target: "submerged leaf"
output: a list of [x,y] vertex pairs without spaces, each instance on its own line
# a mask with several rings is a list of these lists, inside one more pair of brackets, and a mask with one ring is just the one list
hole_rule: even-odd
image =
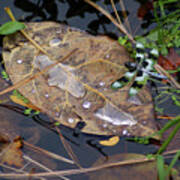
[[9,165],[14,165],[20,167],[22,167],[23,163],[22,155],[22,151],[20,149],[22,146],[22,141],[20,137],[16,137],[13,142],[11,142],[8,146],[7,145],[5,149],[3,149],[3,152],[0,158],[1,163],[7,163]]
[[[146,86],[133,100],[128,95],[128,86],[113,92],[110,85],[117,79],[123,76],[126,71],[124,63],[129,61],[129,57],[124,47],[120,46],[118,42],[111,39],[105,36],[93,36],[80,30],[56,23],[50,22],[44,22],[40,23],[27,23],[25,32],[44,48],[50,54],[48,56],[39,52],[28,40],[22,42],[23,36],[19,32],[12,37],[8,36],[4,38],[4,49],[3,56],[7,73],[14,84],[33,74],[40,71],[58,61],[60,63],[47,71],[46,73],[31,81],[27,84],[19,88],[20,93],[28,99],[45,113],[52,117],[62,124],[75,129],[77,124],[81,122],[86,125],[82,128],[82,132],[93,134],[106,135],[111,135],[130,136],[128,135],[143,136],[150,135],[156,131],[156,126],[154,119],[152,97]],[[61,58],[65,56],[70,52],[78,47],[78,49],[72,56],[60,62]]]
[[[130,162],[121,166],[116,166],[109,168],[104,169],[93,173],[89,173],[90,180],[95,180],[93,179],[99,180],[103,179],[110,180],[117,180],[121,179],[125,180],[127,179],[140,180],[140,179],[145,180],[143,179],[149,180],[156,179],[157,176],[156,163],[155,161],[149,162],[144,162],[143,164],[143,160],[146,159],[146,156],[140,154],[136,154],[126,153],[128,154],[123,153],[125,154],[120,154],[108,157],[108,161],[106,161],[106,164],[111,163],[121,162],[124,163],[129,161]],[[93,167],[104,164],[104,160],[105,159],[101,158],[94,163]],[[134,163],[132,162],[136,162],[136,160],[142,160],[142,163]]]
[[[124,154],[112,155],[114,156],[109,156],[107,161],[104,161],[104,157],[97,160],[93,165],[94,168],[99,166],[104,165],[104,163],[112,165],[109,168],[103,168],[100,170],[96,171],[92,173],[88,173],[89,175],[89,179],[92,180],[99,180],[103,179],[110,180],[118,180],[120,179],[125,180],[129,179],[138,180],[152,180],[158,179],[158,170],[156,165],[156,161],[147,161],[147,157],[141,154],[127,153],[122,153]],[[174,174],[172,174],[171,177],[173,179],[179,179],[178,173]],[[166,165],[165,164],[164,168],[167,173],[168,166]],[[175,172],[179,171],[175,169],[171,169]],[[115,166],[112,166],[113,162]],[[121,164],[122,165],[117,165],[117,164]],[[165,179],[166,178],[162,179],[165,180]]]
[[180,57],[173,48],[170,48],[169,51],[168,55],[165,57],[161,55],[158,60],[158,62],[164,69],[169,70],[174,70],[180,66]]
[[25,25],[23,23],[16,21],[12,21],[8,22],[4,24],[0,27],[0,35],[5,35],[12,34],[20,30],[25,28]]

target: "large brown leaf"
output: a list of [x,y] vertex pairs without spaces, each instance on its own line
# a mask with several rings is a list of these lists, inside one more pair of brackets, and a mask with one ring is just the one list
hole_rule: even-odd
[[129,61],[129,57],[124,48],[115,41],[105,36],[93,36],[85,32],[67,26],[52,22],[43,22],[41,23],[28,23],[25,32],[32,38],[43,48],[48,52],[52,59],[45,55],[40,53],[32,44],[19,33],[4,38],[4,47],[3,56],[5,63],[6,70],[14,84],[28,76],[39,71],[63,57],[76,48],[79,48],[72,56],[56,66],[52,68],[45,74],[33,80],[19,89],[21,93],[40,109],[64,125],[74,128],[78,122],[83,121],[87,124],[81,131],[92,134],[107,135],[117,134],[120,135],[131,135],[142,136],[149,135],[156,131],[156,127],[154,121],[152,98],[146,86],[140,93],[140,94],[130,99],[128,97],[128,87],[115,91],[110,88],[112,82],[123,75],[126,70],[123,66],[125,62]]

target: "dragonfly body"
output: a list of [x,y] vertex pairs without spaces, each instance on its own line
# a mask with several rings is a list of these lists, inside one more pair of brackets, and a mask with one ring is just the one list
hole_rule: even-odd
[[129,91],[129,95],[132,96],[138,93],[141,88],[145,85],[150,76],[161,79],[166,79],[166,77],[161,75],[154,72],[153,71],[154,64],[155,64],[159,55],[158,50],[156,49],[149,49],[147,48],[145,49],[143,44],[138,42],[136,44],[136,54],[135,56],[136,62],[129,62],[125,64],[128,70],[122,77],[113,83],[111,87],[114,89],[122,88],[132,80],[134,79],[134,81],[131,86]]

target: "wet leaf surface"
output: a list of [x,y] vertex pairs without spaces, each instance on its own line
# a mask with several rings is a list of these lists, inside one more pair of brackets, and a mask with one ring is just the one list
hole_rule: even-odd
[[24,78],[41,70],[59,60],[74,49],[78,48],[77,52],[63,62],[52,68],[45,74],[33,80],[26,85],[18,89],[21,93],[41,110],[61,123],[69,127],[74,128],[78,122],[85,122],[85,126],[82,131],[90,134],[109,135],[129,135],[142,136],[149,135],[157,130],[154,120],[154,115],[152,99],[151,95],[146,86],[139,95],[132,99],[128,99],[128,86],[114,92],[110,87],[111,83],[116,79],[122,76],[125,72],[124,63],[129,61],[129,57],[124,48],[115,41],[104,36],[93,36],[83,31],[59,24],[51,22],[43,22],[41,23],[30,23],[26,24],[27,27],[26,32],[31,37],[42,47],[47,51],[52,58],[40,53],[34,46],[19,33],[5,37],[4,42],[4,47],[3,56],[5,63],[6,70],[10,77],[13,83],[17,83]]

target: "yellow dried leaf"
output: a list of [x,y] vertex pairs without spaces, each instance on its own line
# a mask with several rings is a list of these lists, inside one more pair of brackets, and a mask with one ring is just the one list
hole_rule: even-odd
[[119,141],[119,136],[114,136],[112,137],[107,140],[103,140],[99,142],[101,145],[106,146],[112,146],[116,145]]

